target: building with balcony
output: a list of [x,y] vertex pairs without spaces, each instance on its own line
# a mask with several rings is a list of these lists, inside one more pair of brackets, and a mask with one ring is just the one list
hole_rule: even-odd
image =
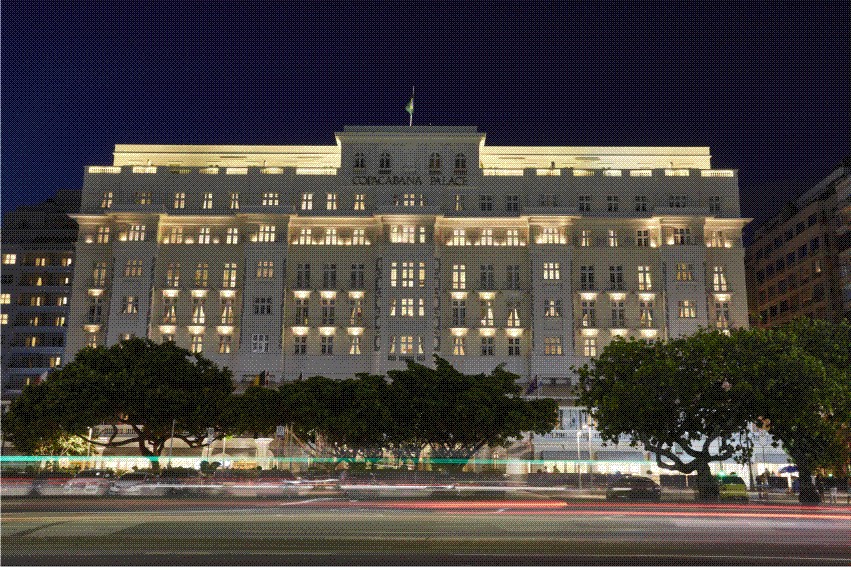
[[2,326],[2,398],[4,406],[21,391],[24,385],[38,379],[51,369],[61,364],[63,360],[73,272],[74,250],[77,237],[77,224],[68,216],[79,211],[81,191],[64,190],[58,192],[55,197],[35,206],[26,206],[4,215],[2,230],[2,253],[0,299],[0,322]]
[[537,376],[537,394],[558,397],[569,407],[575,378],[569,367],[584,364],[616,336],[652,339],[685,335],[707,326],[724,329],[747,325],[744,259],[736,171],[712,169],[706,147],[532,147],[488,146],[475,127],[346,127],[329,146],[200,146],[116,145],[112,164],[87,168],[80,212],[74,216],[79,229],[66,359],[86,345],[110,345],[132,335],[173,341],[233,370],[237,383],[248,384],[263,370],[272,382],[319,374],[341,378],[360,372],[383,374],[412,360],[429,364],[436,353],[467,373],[489,372],[500,363],[528,384]]
[[849,202],[849,186],[851,174],[851,159],[847,159],[813,187],[785,206],[783,210],[756,229],[752,243],[748,246],[745,260],[748,280],[748,300],[751,323],[760,326],[780,325],[800,316],[804,316],[837,322],[848,317],[851,310],[851,229],[851,206]]

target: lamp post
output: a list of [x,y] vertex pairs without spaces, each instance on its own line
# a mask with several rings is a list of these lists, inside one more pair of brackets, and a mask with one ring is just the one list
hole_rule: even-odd
[[581,464],[580,441],[581,429],[577,428],[576,433],[576,444],[577,460],[578,482],[578,486],[581,491],[582,488],[582,477]]
[[176,419],[173,419],[172,424],[169,450],[168,467],[171,468],[172,456],[173,451],[174,433]]

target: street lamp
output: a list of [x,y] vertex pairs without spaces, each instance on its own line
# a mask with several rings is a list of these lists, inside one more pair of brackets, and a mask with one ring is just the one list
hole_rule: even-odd
[[578,482],[578,486],[581,491],[582,488],[582,475],[581,464],[580,441],[581,429],[577,428],[576,433],[576,444],[577,460]]

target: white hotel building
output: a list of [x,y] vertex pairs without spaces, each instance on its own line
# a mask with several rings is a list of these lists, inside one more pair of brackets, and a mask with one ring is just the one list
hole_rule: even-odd
[[83,190],[72,297],[65,361],[85,345],[110,345],[130,335],[173,341],[233,370],[236,382],[249,382],[263,370],[273,382],[315,375],[342,378],[361,372],[382,374],[412,359],[429,364],[436,353],[467,373],[488,372],[501,363],[525,383],[537,376],[545,394],[564,398],[567,422],[572,365],[583,365],[614,337],[665,338],[691,333],[702,327],[747,326],[744,257],[736,171],[712,169],[707,147],[493,147],[475,127],[346,127],[329,146],[204,146],[116,145],[112,165],[88,167]]

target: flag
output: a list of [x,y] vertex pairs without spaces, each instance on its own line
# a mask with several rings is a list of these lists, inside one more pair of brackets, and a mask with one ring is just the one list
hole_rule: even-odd
[[409,122],[409,126],[413,125],[412,124],[412,121],[414,109],[414,89],[412,86],[412,95],[409,102],[406,106],[405,109],[409,114],[410,115]]
[[526,391],[526,395],[529,395],[535,391],[538,387],[538,379],[537,374],[532,381],[529,384]]

